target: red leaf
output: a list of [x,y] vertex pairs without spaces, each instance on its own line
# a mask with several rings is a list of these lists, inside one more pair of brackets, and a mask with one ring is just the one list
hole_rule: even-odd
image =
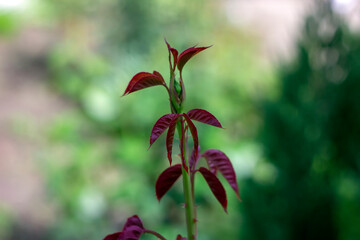
[[143,224],[141,220],[137,215],[133,215],[133,216],[128,218],[124,226],[123,227],[123,232],[126,231],[127,228],[131,226],[135,226],[134,225],[139,227],[143,229],[144,229],[144,228]]
[[[169,53],[169,61],[171,70],[173,71],[175,70],[176,62],[177,64],[178,51],[170,46],[171,45],[167,42],[166,38],[165,41],[167,45]],[[173,56],[173,60],[174,66],[172,65],[171,58],[171,53]]]
[[143,234],[145,230],[142,222],[140,218],[136,215],[133,216],[127,219],[127,221],[124,226],[122,232],[122,234],[120,234],[117,240],[136,240],[140,239],[141,235]]
[[121,232],[115,232],[117,233],[110,234],[106,236],[103,240],[118,240],[119,237],[123,237],[122,236],[120,236],[124,234]]
[[150,140],[150,144],[149,149],[152,145],[158,138],[169,126],[171,122],[176,115],[177,114],[167,114],[158,119],[153,128],[151,133]]
[[143,226],[143,224],[140,218],[136,215],[133,216],[128,218],[126,222],[123,227],[122,232],[119,232],[111,234],[106,236],[103,240],[138,240],[144,232],[145,230]]
[[176,239],[177,240],[187,240],[187,238],[183,237],[179,234]]
[[173,185],[180,176],[182,174],[181,165],[182,164],[177,164],[175,165],[170,167],[161,173],[156,182],[155,188],[156,192],[157,199],[160,201],[161,199],[166,193]]
[[140,239],[141,235],[144,233],[144,229],[139,227],[139,226],[134,225],[127,227],[126,231],[123,232],[123,236],[118,238],[118,240],[136,240]]
[[[189,162],[189,166],[192,171],[194,171],[199,158],[200,158],[200,154],[197,155],[197,157],[195,157],[195,151],[196,153],[195,149],[193,149],[191,155]],[[196,152],[200,152],[200,146],[198,146],[198,151]]]
[[172,153],[173,141],[176,127],[177,121],[179,114],[175,114],[175,115],[169,125],[168,133],[167,134],[166,143],[168,159],[171,166],[172,160]]
[[192,109],[186,114],[188,115],[190,119],[194,120],[211,125],[217,127],[222,128],[221,124],[220,123],[216,118],[216,117],[207,111],[202,109]]
[[192,47],[185,50],[181,53],[177,59],[177,66],[180,72],[182,71],[182,69],[188,60],[200,52],[210,47],[210,46],[208,47]]
[[130,81],[123,95],[123,96],[130,93],[146,88],[158,85],[162,85],[166,87],[166,84],[163,78],[159,72],[154,71],[152,75],[152,73],[144,72],[137,73]]
[[188,174],[188,167],[185,162],[184,151],[184,143],[187,144],[184,142],[187,142],[187,137],[185,136],[184,123],[185,122],[181,121],[181,136],[182,136],[180,140],[180,153],[181,151],[180,156],[182,161],[182,165]]
[[195,152],[194,153],[194,157],[197,158],[198,154],[198,147],[199,149],[198,141],[198,137],[197,130],[195,126],[191,120],[187,115],[186,113],[183,113],[183,115],[186,121],[192,135],[193,139]]
[[216,170],[219,170],[224,177],[228,182],[235,192],[238,198],[240,199],[237,182],[236,179],[236,175],[233,167],[229,159],[224,153],[219,150],[215,149],[209,149],[202,154],[203,157],[205,157],[208,163],[210,170],[213,174],[216,174]]
[[218,178],[212,173],[207,169],[203,167],[200,167],[199,170],[207,182],[210,188],[214,195],[223,207],[225,212],[227,212],[227,199],[225,190]]

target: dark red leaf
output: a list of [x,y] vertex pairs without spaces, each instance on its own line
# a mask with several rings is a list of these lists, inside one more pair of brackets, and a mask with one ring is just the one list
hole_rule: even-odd
[[136,240],[140,239],[141,235],[144,233],[144,229],[138,226],[134,225],[127,227],[125,231],[123,231],[123,235],[118,238],[118,240]]
[[143,224],[140,218],[136,215],[133,216],[128,218],[126,222],[123,227],[122,232],[119,232],[111,234],[106,236],[103,240],[136,240],[140,239],[140,236],[144,233],[145,229],[144,230]]
[[219,150],[215,149],[209,149],[202,154],[203,157],[205,157],[208,163],[210,170],[213,174],[216,174],[216,170],[219,170],[220,172],[228,182],[235,192],[238,198],[240,199],[237,182],[236,179],[236,175],[233,167],[229,159],[224,153]]
[[184,123],[182,120],[181,125],[181,136],[182,136],[180,140],[180,156],[182,161],[182,165],[188,174],[189,170],[188,172],[188,167],[185,162],[184,149],[184,142],[186,145],[187,139],[187,137],[185,135]]
[[117,240],[138,240],[145,230],[142,222],[140,218],[136,215],[133,216],[128,218],[124,226],[123,227],[122,234],[120,234]]
[[135,226],[133,225],[140,227],[140,228],[144,228],[143,224],[141,220],[137,215],[133,215],[133,216],[128,218],[124,226],[123,227],[123,232],[126,231],[127,228],[131,226]]
[[[157,76],[162,79],[163,79],[162,75],[158,72],[157,71],[153,71],[153,74]],[[163,81],[165,82],[164,79]],[[166,84],[165,83],[165,85],[166,85]]]
[[187,238],[183,237],[179,234],[176,239],[177,240],[187,240]]
[[210,47],[210,46],[208,47],[192,47],[185,50],[181,53],[177,59],[177,66],[180,72],[182,71],[182,69],[188,60],[200,52]]
[[227,199],[225,190],[218,178],[211,172],[207,169],[203,167],[200,167],[199,170],[207,182],[210,188],[214,195],[223,207],[225,211],[226,213],[227,211]]
[[173,141],[176,127],[177,121],[179,114],[175,114],[175,115],[169,125],[169,127],[166,140],[167,154],[170,165],[171,165],[172,161],[172,153]]
[[[200,154],[197,155],[197,157],[195,157],[195,149],[193,149],[191,155],[189,162],[189,166],[192,171],[194,171],[196,169],[196,165],[198,161],[199,157],[200,159]],[[196,152],[200,152],[200,146],[198,146],[198,151]]]
[[182,174],[181,165],[182,164],[177,164],[175,165],[170,167],[161,173],[156,182],[155,188],[156,192],[157,199],[160,201],[161,199],[166,193],[173,185],[180,176]]
[[221,124],[220,123],[216,118],[216,117],[207,111],[202,109],[192,109],[186,114],[188,115],[190,119],[194,120],[211,125],[217,127],[222,128]]
[[110,234],[106,236],[103,240],[118,240],[120,236],[124,234],[121,232],[115,232],[117,233]]
[[159,73],[155,71],[153,73],[143,72],[137,73],[130,81],[123,95],[123,96],[130,93],[146,88],[158,85],[162,85],[166,87],[166,84],[163,78],[160,73]]
[[151,133],[150,140],[150,144],[149,149],[151,146],[158,138],[169,126],[174,117],[176,117],[176,114],[167,114],[158,119],[153,128]]
[[198,147],[199,149],[198,141],[198,137],[197,130],[195,126],[191,120],[187,115],[186,113],[183,113],[183,115],[186,121],[192,135],[193,139],[195,152],[194,153],[194,157],[197,158],[198,156]]
[[[165,41],[167,45],[169,53],[169,59],[170,67],[172,70],[173,72],[174,70],[177,62],[178,52],[178,51],[170,46],[171,45],[167,42],[166,38]],[[172,64],[171,59],[171,55],[173,56],[173,60],[174,66]]]

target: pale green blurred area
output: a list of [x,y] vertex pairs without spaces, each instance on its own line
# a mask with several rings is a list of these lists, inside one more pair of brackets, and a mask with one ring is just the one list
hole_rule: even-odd
[[[158,86],[121,97],[131,77],[139,72],[159,71],[165,79],[169,78],[168,52],[163,38],[180,51],[196,44],[200,46],[213,46],[190,60],[185,67],[183,74],[187,97],[184,111],[194,108],[206,109],[217,117],[225,129],[197,124],[201,149],[218,148],[229,156],[236,171],[241,192],[246,180],[252,179],[261,185],[274,184],[277,180],[278,168],[268,160],[263,151],[264,147],[258,136],[263,125],[262,106],[265,99],[274,99],[280,92],[279,64],[262,51],[264,39],[245,26],[238,26],[230,21],[227,1],[203,0],[168,1],[164,0],[76,0],[39,0],[26,3],[27,7],[20,10],[0,9],[1,91],[1,126],[0,151],[2,163],[0,193],[0,239],[8,240],[13,239],[101,239],[107,234],[120,230],[127,217],[137,214],[142,218],[146,227],[159,232],[169,239],[174,239],[178,233],[185,234],[182,188],[179,180],[160,203],[155,199],[154,185],[158,176],[168,165],[163,136],[148,150],[151,128],[158,118],[171,111],[165,89]],[[228,194],[229,214],[225,214],[211,193],[205,181],[197,175],[196,190],[196,201],[198,205],[199,240],[238,239],[248,232],[244,229],[244,209],[248,203],[239,203],[230,187],[223,181]],[[359,184],[350,177],[342,179],[339,189],[352,203],[359,193]],[[359,207],[342,208],[341,216],[352,215],[346,212]],[[179,161],[176,155],[179,149],[175,148],[174,160]],[[151,236],[145,236],[140,239],[156,239]]]

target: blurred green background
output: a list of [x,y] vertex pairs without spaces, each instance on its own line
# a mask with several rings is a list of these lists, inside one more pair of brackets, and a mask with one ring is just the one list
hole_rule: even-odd
[[[197,124],[201,149],[217,148],[229,155],[237,174],[242,202],[238,201],[228,185],[229,215],[225,214],[202,178],[197,178],[196,190],[199,224],[199,240],[237,239],[256,240],[324,239],[355,240],[360,239],[360,6],[357,0],[317,1],[275,0],[271,1],[223,0],[170,1],[166,0],[28,0],[0,1],[0,239],[59,240],[102,239],[106,234],[119,231],[127,217],[138,213],[146,227],[155,230],[172,240],[178,233],[185,234],[182,187],[178,182],[158,204],[153,187],[157,177],[167,166],[163,136],[147,151],[151,128],[157,119],[170,111],[167,95],[163,88],[156,87],[121,97],[131,77],[138,72],[158,70],[167,80],[169,69],[165,36],[171,45],[181,51],[195,44],[212,47],[192,59],[183,72],[187,95],[185,111],[195,108],[207,109],[219,119],[225,130]],[[146,235],[140,239],[156,239]]]

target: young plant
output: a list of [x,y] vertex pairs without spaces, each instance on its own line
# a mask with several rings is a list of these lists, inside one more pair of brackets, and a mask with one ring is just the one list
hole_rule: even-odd
[[[222,126],[215,116],[203,109],[192,109],[186,113],[182,112],[185,95],[185,89],[182,77],[182,70],[186,63],[194,56],[209,47],[192,47],[185,50],[179,55],[177,50],[171,47],[165,39],[169,53],[170,75],[169,88],[160,73],[156,71],[152,73],[144,72],[137,73],[130,81],[124,93],[124,95],[146,88],[158,85],[164,86],[169,95],[171,113],[160,117],[155,124],[151,132],[150,141],[150,147],[167,129],[166,144],[167,156],[170,167],[163,171],[158,178],[155,185],[156,196],[159,201],[173,185],[181,175],[182,177],[184,194],[187,231],[187,238],[178,235],[176,240],[195,240],[197,237],[197,224],[196,209],[194,199],[194,177],[196,173],[200,173],[204,178],[208,184],[212,192],[223,208],[227,213],[227,198],[225,190],[222,184],[217,177],[218,173],[222,174],[236,194],[240,200],[235,172],[233,167],[228,157],[222,151],[215,149],[210,149],[201,154],[199,145],[197,129],[193,121],[195,121],[222,128]],[[128,218],[121,232],[116,232],[105,237],[104,240],[138,240],[142,234],[147,233],[152,234],[162,240],[166,239],[158,233],[145,228],[140,218],[136,215]],[[172,165],[172,152],[174,136],[176,129],[180,140],[179,144],[181,163]],[[190,157],[187,151],[188,147],[188,136],[190,132],[193,140],[193,148]],[[196,166],[200,158],[204,158],[207,162],[208,168]],[[178,78],[176,74],[176,67],[178,72]]]

